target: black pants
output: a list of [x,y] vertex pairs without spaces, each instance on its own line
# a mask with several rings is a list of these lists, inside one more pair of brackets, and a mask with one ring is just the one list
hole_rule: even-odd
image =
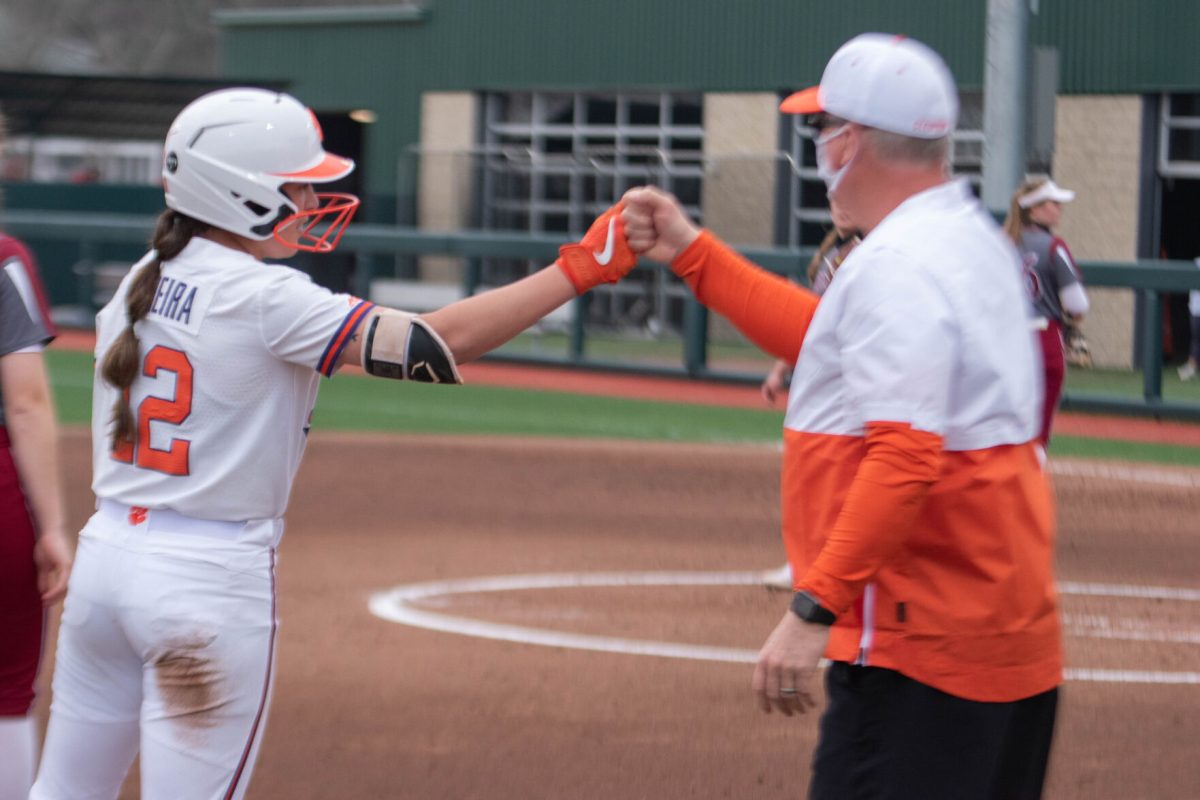
[[890,670],[835,662],[829,667],[826,678],[828,705],[820,723],[820,736],[814,758],[809,800],[1037,800],[1041,796],[1055,721],[1058,689],[1010,703],[985,703],[956,698]]

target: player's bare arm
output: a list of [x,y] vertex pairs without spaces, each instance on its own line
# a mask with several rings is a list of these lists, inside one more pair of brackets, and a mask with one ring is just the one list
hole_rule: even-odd
[[572,298],[606,282],[616,282],[633,268],[638,258],[627,242],[618,204],[599,217],[579,243],[562,246],[557,262],[519,281],[456,302],[428,314],[418,316],[394,309],[381,309],[364,323],[361,335],[354,338],[342,353],[341,362],[361,364],[367,372],[377,376],[433,382],[460,382],[456,365],[473,361],[523,331]]
[[44,604],[49,605],[61,600],[65,593],[73,557],[65,538],[65,518],[58,474],[56,433],[49,386],[41,353],[26,352],[9,354],[0,359],[0,384],[3,388],[13,453],[34,517],[38,538],[34,553],[38,576],[38,586]]
[[576,289],[561,269],[551,266],[511,284],[461,300],[424,316],[425,320],[443,337],[460,363],[472,361],[512,338],[576,295]]

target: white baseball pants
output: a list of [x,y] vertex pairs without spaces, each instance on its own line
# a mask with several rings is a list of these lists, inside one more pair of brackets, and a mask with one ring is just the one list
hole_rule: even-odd
[[58,639],[50,720],[40,769],[30,800],[113,800],[139,748],[143,800],[233,800],[244,796],[263,732],[272,685],[276,627],[274,576],[275,548],[244,541],[265,539],[248,528],[279,522],[224,523],[196,520],[168,512],[128,508],[105,500],[81,533]]

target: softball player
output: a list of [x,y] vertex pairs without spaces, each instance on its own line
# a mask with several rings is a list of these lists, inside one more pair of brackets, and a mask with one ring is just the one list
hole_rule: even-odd
[[427,382],[460,383],[457,367],[507,340],[570,298],[602,281],[616,281],[635,264],[614,208],[600,218],[580,243],[562,247],[557,263],[516,283],[419,317],[314,286],[303,273],[261,259],[286,257],[298,249],[326,252],[335,247],[359,201],[350,195],[316,194],[312,185],[335,181],[353,170],[353,162],[324,151],[314,113],[288,95],[253,89],[229,89],[203,96],[182,111],[166,136],[163,172],[166,206],[153,237],[153,250],[133,268],[98,317],[92,432],[96,512],[82,531],[58,642],[52,710],[43,759],[32,799],[114,798],[139,747],[143,798],[241,798],[262,737],[272,685],[276,636],[275,561],[287,500],[304,448],[320,376],[331,376],[342,363],[360,363],[369,375]]
[[1043,177],[1026,181],[1014,192],[1004,228],[1021,253],[1032,310],[1034,328],[1038,333],[1042,354],[1044,381],[1044,391],[1039,439],[1044,447],[1048,445],[1053,418],[1059,404],[1065,373],[1064,331],[1069,323],[1077,326],[1089,309],[1089,301],[1077,267],[1066,243],[1051,231],[1060,221],[1063,204],[1074,200],[1075,192],[1058,187],[1052,180]]
[[43,647],[44,606],[59,601],[65,591],[71,558],[65,536],[63,507],[56,459],[57,443],[55,416],[41,351],[55,336],[31,255],[19,241],[0,233],[0,755],[0,800],[26,798],[32,781],[36,759],[36,725],[30,713],[34,699],[34,684]]

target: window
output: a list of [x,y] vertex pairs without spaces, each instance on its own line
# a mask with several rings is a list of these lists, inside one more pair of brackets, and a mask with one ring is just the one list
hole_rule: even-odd
[[[484,229],[581,234],[592,220],[631,187],[651,182],[677,195],[693,218],[700,220],[703,136],[702,100],[699,94],[506,93],[485,95],[480,220]],[[504,269],[497,262],[490,269]]]
[[1158,171],[1162,178],[1200,178],[1200,94],[1165,94],[1160,104],[1159,147],[1159,158]]
[[[702,222],[701,193],[703,174],[703,99],[699,93],[581,93],[517,92],[484,95],[482,143],[475,157],[478,219],[482,229],[562,234],[565,240],[581,235],[594,218],[619,199],[628,188],[651,183],[675,194],[692,218]],[[656,334],[679,326],[686,291],[669,272],[642,270],[616,285],[599,287],[588,295],[586,323],[608,331],[635,330]],[[483,259],[481,279],[485,285],[506,283],[544,265],[509,259]]]

